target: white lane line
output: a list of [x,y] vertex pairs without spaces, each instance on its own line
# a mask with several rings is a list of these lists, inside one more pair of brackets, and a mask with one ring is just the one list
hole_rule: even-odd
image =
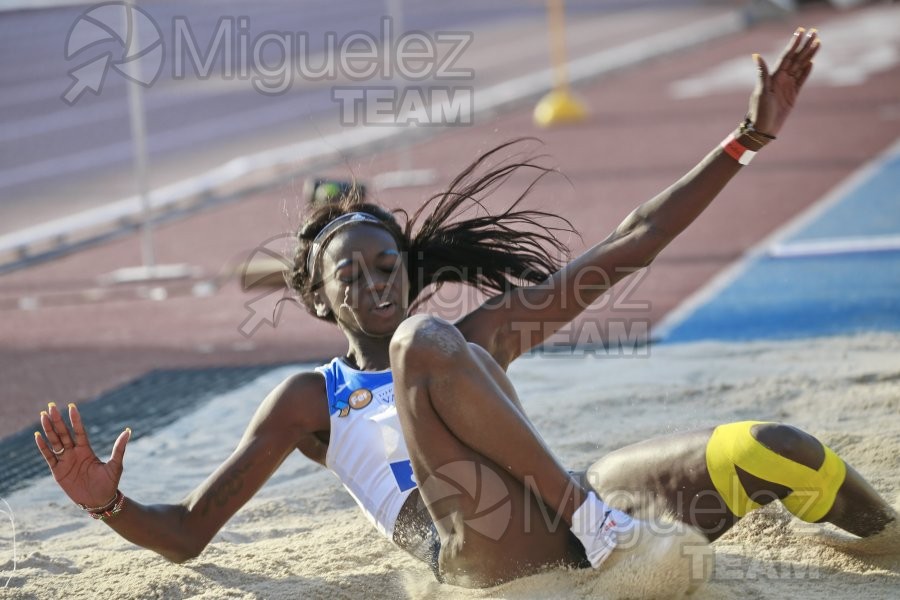
[[[687,49],[713,39],[736,33],[746,27],[745,17],[736,11],[690,24],[571,61],[567,67],[570,81],[574,83],[614,72],[618,70],[636,65],[656,57]],[[553,81],[553,70],[548,68],[498,84],[482,90],[476,90],[475,96],[477,112],[488,110],[506,103],[533,96],[547,90]]]
[[[293,156],[269,155],[271,151],[234,159],[199,176],[190,178],[152,190],[149,195],[151,208],[159,209],[183,199],[198,195],[263,168],[276,166],[281,162],[294,162],[299,165],[308,160],[331,155],[339,155],[342,151],[381,141],[391,136],[393,130],[388,128],[372,127],[345,131],[292,145]],[[121,200],[28,228],[0,236],[0,253],[24,248],[43,240],[66,236],[70,233],[140,214],[141,205],[139,196],[131,196]]]
[[652,335],[653,341],[663,341],[678,326],[693,314],[697,309],[706,304],[747,271],[751,264],[758,258],[768,255],[772,248],[777,248],[780,241],[788,239],[806,227],[875,175],[884,165],[900,156],[900,137],[885,150],[852,173],[831,190],[820,200],[776,230],[745,252],[742,258],[727,267],[666,315],[654,328]]
[[[203,174],[151,191],[151,206],[159,208],[236,180],[258,170],[273,169],[287,165],[301,165],[308,160],[360,149],[368,144],[381,143],[388,139],[420,133],[417,128],[375,127],[359,128],[285,146],[234,159]],[[654,57],[685,49],[708,40],[730,34],[745,27],[746,21],[741,13],[737,11],[700,21],[573,61],[569,65],[570,78],[573,82],[610,73]],[[0,253],[26,249],[29,245],[60,237],[65,244],[65,237],[76,230],[114,222],[124,217],[139,214],[140,204],[136,195],[128,198],[66,217],[0,236]],[[480,90],[475,93],[476,114],[546,92],[552,83],[552,70],[547,69]],[[111,152],[126,152],[121,143],[90,151],[78,160],[80,165],[103,159]],[[28,168],[28,172],[7,179],[24,181],[36,175],[37,170]],[[54,165],[41,163],[39,169],[52,169]],[[0,185],[12,185],[6,181],[0,181]]]
[[[862,12],[823,24],[820,31],[824,41],[822,48],[815,58],[815,65],[810,78],[810,84],[838,87],[864,84],[871,77],[895,67],[900,61],[900,7],[885,5],[877,7],[871,7]],[[750,58],[743,56],[725,60],[705,71],[672,83],[669,88],[670,96],[678,99],[701,97],[745,89],[754,82],[752,71],[749,75],[745,65]],[[773,64],[782,50],[781,46],[773,48],[763,56]]]
[[[42,180],[50,173],[57,175],[68,174],[113,164],[132,154],[133,142],[129,139],[67,155],[63,163],[59,156],[0,171],[0,189]],[[222,120],[228,121],[228,116],[202,120],[187,126],[179,126],[153,135],[150,146],[152,151],[158,152],[192,146],[198,142],[212,140],[222,136]],[[230,134],[254,130],[260,127],[281,123],[305,122],[307,114],[290,114],[283,109],[295,107],[299,104],[295,97],[287,97],[255,109],[241,111],[238,119],[229,120],[227,127]]]
[[93,3],[82,0],[0,0],[0,11],[30,10],[85,5],[89,5]]
[[[118,118],[128,118],[128,106],[126,97],[115,96],[84,106],[78,105],[73,107],[65,106],[56,111],[35,116],[0,123],[0,142],[10,142],[20,139],[26,139],[36,135],[61,132],[65,130],[105,121],[112,121]],[[151,95],[147,93],[149,104],[148,113],[174,104],[185,103],[185,92],[177,88],[167,88]],[[202,98],[191,97],[189,102],[202,101]],[[66,85],[57,85],[53,91],[64,89]],[[58,95],[52,99],[58,101]]]
[[810,257],[900,250],[900,235],[886,235],[882,236],[848,237],[844,238],[826,238],[774,244],[768,251],[768,255],[775,258]]

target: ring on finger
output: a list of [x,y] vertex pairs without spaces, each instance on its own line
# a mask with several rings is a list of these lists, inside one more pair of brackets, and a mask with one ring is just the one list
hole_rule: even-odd
[[59,456],[63,454],[65,452],[66,448],[64,445],[60,450],[56,450],[51,447],[50,448],[51,451],[54,455]]

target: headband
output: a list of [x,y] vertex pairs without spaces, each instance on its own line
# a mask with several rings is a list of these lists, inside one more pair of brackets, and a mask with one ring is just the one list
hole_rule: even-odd
[[316,258],[322,244],[329,235],[346,226],[359,223],[368,223],[380,226],[385,227],[384,223],[379,219],[367,213],[359,212],[350,212],[336,218],[330,222],[316,235],[311,244],[307,260],[307,267],[309,275],[311,278]]

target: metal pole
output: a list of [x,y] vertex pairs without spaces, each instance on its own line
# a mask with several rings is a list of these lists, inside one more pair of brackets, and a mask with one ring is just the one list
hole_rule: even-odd
[[[128,92],[130,124],[133,141],[134,163],[134,174],[137,191],[141,204],[143,217],[141,224],[141,251],[143,267],[147,270],[148,276],[152,276],[152,272],[155,265],[155,257],[152,233],[152,213],[148,191],[147,172],[146,130],[145,125],[142,87],[137,82],[142,80],[138,72],[140,68],[139,61],[130,59],[126,64],[128,73],[132,80],[125,84]],[[128,31],[128,19],[134,7],[134,0],[126,0],[127,10],[123,12],[126,21],[124,30]],[[131,34],[133,41],[132,45],[139,48],[138,37],[138,28],[135,23],[132,28]]]
[[534,116],[535,123],[539,126],[544,127],[562,123],[583,121],[587,114],[587,107],[569,90],[565,28],[565,13],[564,0],[547,0],[548,23],[550,48],[554,79],[553,90],[542,98],[535,107]]
[[[142,85],[136,82],[143,81],[139,74],[140,65],[138,60],[128,60],[126,66],[127,73],[131,81],[126,83],[129,105],[129,113],[134,155],[134,176],[138,195],[140,199],[142,215],[141,227],[141,245],[142,265],[138,267],[124,267],[99,277],[100,282],[104,284],[116,284],[191,277],[200,270],[190,268],[187,264],[156,265],[152,229],[152,209],[150,201],[147,178],[148,166]],[[129,15],[133,16],[136,0],[125,0],[124,31],[129,32]],[[137,26],[132,19],[130,48],[125,49],[139,48]],[[156,288],[150,297],[161,299],[166,297],[165,288]]]
[[[379,174],[374,179],[374,184],[377,189],[382,190],[394,188],[411,187],[431,184],[435,178],[435,172],[431,169],[412,169],[412,154],[409,142],[401,141],[401,147],[397,150],[398,162],[398,170]],[[392,22],[392,35],[401,36],[405,30],[403,0],[386,0],[386,7],[388,15]],[[393,77],[392,80],[397,87],[397,92],[401,97],[405,95],[407,87],[404,80]],[[390,39],[385,39],[383,43],[386,61],[387,54],[393,50]],[[391,62],[392,68],[396,70],[396,56]]]
[[[403,34],[405,30],[403,7],[403,0],[387,0],[388,15],[392,19],[393,23],[392,31],[398,36]],[[404,142],[399,153],[399,171],[409,171],[412,165],[412,161],[409,144]],[[402,96],[406,88],[406,83],[401,77],[398,83],[395,77],[395,83],[397,83],[398,91]],[[384,40],[387,46],[386,51],[391,52],[390,44],[391,40]],[[396,61],[392,61],[393,68],[396,69]]]
[[548,13],[551,53],[554,68],[555,90],[568,90],[568,85],[565,28],[565,17],[564,0],[548,0]]

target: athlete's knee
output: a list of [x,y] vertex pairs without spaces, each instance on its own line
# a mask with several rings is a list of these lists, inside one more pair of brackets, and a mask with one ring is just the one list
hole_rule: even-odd
[[789,425],[778,423],[763,423],[753,426],[752,433],[753,437],[764,446],[786,458],[815,470],[820,468],[825,458],[825,450],[823,445],[818,439],[803,431]]
[[466,340],[455,326],[439,318],[427,315],[416,315],[405,320],[396,331],[391,340],[390,348],[392,368],[411,368],[433,366],[453,359],[468,348]]
[[[708,470],[715,488],[722,496],[732,513],[739,517],[760,506],[753,496],[773,490],[782,490],[781,501],[790,512],[804,520],[814,522],[820,520],[830,511],[846,475],[846,466],[836,454],[812,436],[796,428],[781,424],[745,421],[720,426],[715,429],[707,445],[706,457]],[[746,489],[738,470],[754,477],[750,489]]]

